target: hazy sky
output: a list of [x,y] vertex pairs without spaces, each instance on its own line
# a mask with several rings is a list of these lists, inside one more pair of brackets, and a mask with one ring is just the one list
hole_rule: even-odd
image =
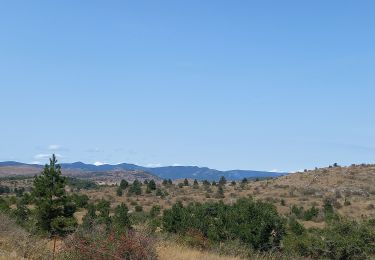
[[55,151],[63,162],[81,161],[90,163],[99,162],[114,163],[125,162],[143,165],[196,165],[222,169],[245,169],[290,171],[335,163],[346,164],[375,161],[375,1],[221,1],[217,0],[161,1],[0,1],[0,161],[45,162],[45,157]]

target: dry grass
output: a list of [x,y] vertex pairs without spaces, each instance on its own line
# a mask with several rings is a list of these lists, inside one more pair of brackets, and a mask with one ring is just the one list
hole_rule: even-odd
[[171,243],[162,243],[157,246],[157,252],[160,260],[173,260],[171,259],[180,260],[189,260],[193,259],[200,260],[238,260],[242,258],[227,256],[220,256],[216,254],[210,252],[200,251],[198,250]]
[[[242,187],[238,184],[234,186],[227,184],[224,189],[226,198],[222,199],[225,203],[232,203],[241,197],[250,197],[268,201],[276,206],[280,214],[284,215],[288,215],[292,205],[302,206],[306,209],[313,206],[322,207],[324,198],[335,198],[338,203],[343,206],[336,210],[344,216],[355,219],[371,218],[375,218],[375,207],[371,206],[375,200],[375,170],[375,166],[353,166],[349,167],[343,167],[327,168],[292,174],[275,179],[255,182],[251,182]],[[157,197],[153,194],[145,194],[145,186],[143,186],[143,195],[128,197],[126,190],[121,197],[116,196],[116,187],[102,187],[98,190],[81,191],[90,197],[92,201],[97,201],[102,198],[111,199],[112,207],[114,207],[121,203],[126,203],[133,212],[135,205],[130,204],[131,201],[143,206],[144,211],[149,211],[152,205],[159,204],[163,210],[169,208],[177,201],[181,201],[185,204],[195,201],[200,202],[208,202],[221,200],[215,196],[217,191],[217,187],[211,185],[208,190],[200,182],[200,186],[196,189],[191,186],[180,188],[175,185],[171,187],[164,187],[159,184],[158,185],[162,190],[170,194],[164,198]],[[345,200],[350,201],[350,205],[344,205]],[[306,224],[313,226],[310,222]]]
[[23,258],[32,259],[51,259],[51,252],[48,247],[49,240],[42,240],[33,236],[28,233],[23,229],[15,224],[14,222],[4,215],[0,215],[0,260],[2,256],[6,259],[19,259]]
[[295,257],[291,258],[284,255],[277,253],[267,253],[263,254],[259,253],[255,253],[248,258],[243,258],[234,256],[230,256],[220,255],[215,252],[204,251],[184,246],[171,242],[162,242],[158,244],[156,249],[160,260],[239,260],[243,259],[260,260],[273,260],[300,259]]

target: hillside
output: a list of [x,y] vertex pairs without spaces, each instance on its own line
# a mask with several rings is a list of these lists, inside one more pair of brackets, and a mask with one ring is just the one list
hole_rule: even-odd
[[[242,181],[222,181],[221,185],[207,182],[185,182],[181,179],[173,182],[157,182],[154,188],[149,189],[150,185],[146,182],[140,185],[140,192],[136,193],[133,189],[134,183],[124,188],[122,192],[118,193],[119,185],[109,185],[85,187],[73,186],[68,182],[66,191],[87,198],[86,205],[82,204],[74,214],[79,224],[83,224],[85,215],[88,214],[89,205],[103,206],[106,201],[108,208],[106,212],[110,215],[116,214],[120,205],[125,205],[135,230],[149,234],[144,239],[154,238],[155,253],[161,259],[168,259],[172,256],[177,259],[277,259],[306,259],[298,256],[310,256],[315,259],[316,246],[320,246],[319,256],[332,249],[332,260],[341,254],[341,246],[349,246],[347,242],[351,235],[339,234],[344,237],[335,248],[331,249],[331,244],[326,244],[321,232],[338,240],[339,229],[332,229],[332,218],[336,218],[344,224],[357,223],[350,226],[356,237],[360,237],[355,225],[367,225],[360,228],[371,228],[368,234],[372,235],[371,222],[365,222],[375,217],[375,165],[355,165],[348,167],[330,167],[295,173],[273,179]],[[285,251],[264,254],[260,251],[255,251],[243,243],[233,244],[224,237],[221,243],[208,242],[209,237],[200,233],[175,234],[166,232],[164,215],[166,211],[176,209],[179,204],[183,205],[180,210],[191,210],[200,205],[207,207],[206,216],[216,221],[219,216],[215,209],[216,205],[225,205],[239,207],[238,201],[245,198],[250,203],[266,203],[285,220],[286,233],[282,245]],[[114,184],[107,180],[119,180],[124,177],[128,178],[139,179],[143,176],[145,181],[149,177],[148,173],[140,170],[125,171],[99,168],[106,172],[85,171],[79,168],[64,169],[66,171],[80,173],[81,177],[87,174],[98,182],[103,181],[107,184]],[[13,189],[23,187],[28,191],[32,184],[32,178],[3,179],[2,183]],[[8,230],[2,230],[5,246],[0,245],[0,249],[9,253],[13,251],[15,242],[6,238]],[[11,210],[18,209],[16,195],[12,200],[9,193],[1,195],[9,204]],[[296,228],[305,230],[301,234],[296,231],[296,237],[290,233],[293,227],[289,223],[298,223],[302,227]],[[187,224],[200,227],[201,217]],[[223,211],[221,216],[234,218],[236,214],[230,216],[230,211]],[[186,219],[178,217],[171,222],[180,221]],[[102,180],[104,172],[108,179]],[[24,248],[16,250],[20,254]],[[63,243],[70,243],[68,238]],[[253,218],[245,218],[251,222]],[[196,216],[189,214],[184,217]],[[327,205],[332,208],[327,210]],[[367,252],[372,252],[370,247]]]

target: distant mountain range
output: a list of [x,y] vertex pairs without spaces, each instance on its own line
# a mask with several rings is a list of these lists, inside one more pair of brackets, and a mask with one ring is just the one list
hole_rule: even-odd
[[[99,165],[87,164],[80,162],[76,162],[72,163],[62,163],[61,166],[64,172],[78,172],[85,173],[86,177],[90,173],[103,173],[107,172],[130,171],[146,172],[156,176],[162,179],[172,179],[172,180],[185,178],[203,180],[217,180],[222,176],[229,180],[240,180],[244,178],[269,178],[278,177],[286,174],[286,173],[246,170],[239,170],[221,171],[205,167],[189,166],[177,166],[155,167],[146,167],[125,163],[113,165],[107,164]],[[43,165],[28,164],[10,161],[6,162],[0,162],[0,176],[12,171],[12,169],[16,171],[18,175],[25,174],[34,174],[40,171]]]

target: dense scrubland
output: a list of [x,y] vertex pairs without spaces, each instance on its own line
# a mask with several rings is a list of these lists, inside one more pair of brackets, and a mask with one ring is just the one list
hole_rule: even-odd
[[189,180],[155,182],[154,180],[138,181],[123,180],[116,185],[100,186],[90,181],[61,176],[61,168],[53,157],[42,173],[34,178],[26,177],[2,178],[0,190],[0,259],[18,259],[22,257],[30,259],[72,259],[371,259],[375,258],[375,165],[353,165],[349,167],[331,166],[327,168],[292,174],[275,179],[231,181],[221,178],[214,182]]

